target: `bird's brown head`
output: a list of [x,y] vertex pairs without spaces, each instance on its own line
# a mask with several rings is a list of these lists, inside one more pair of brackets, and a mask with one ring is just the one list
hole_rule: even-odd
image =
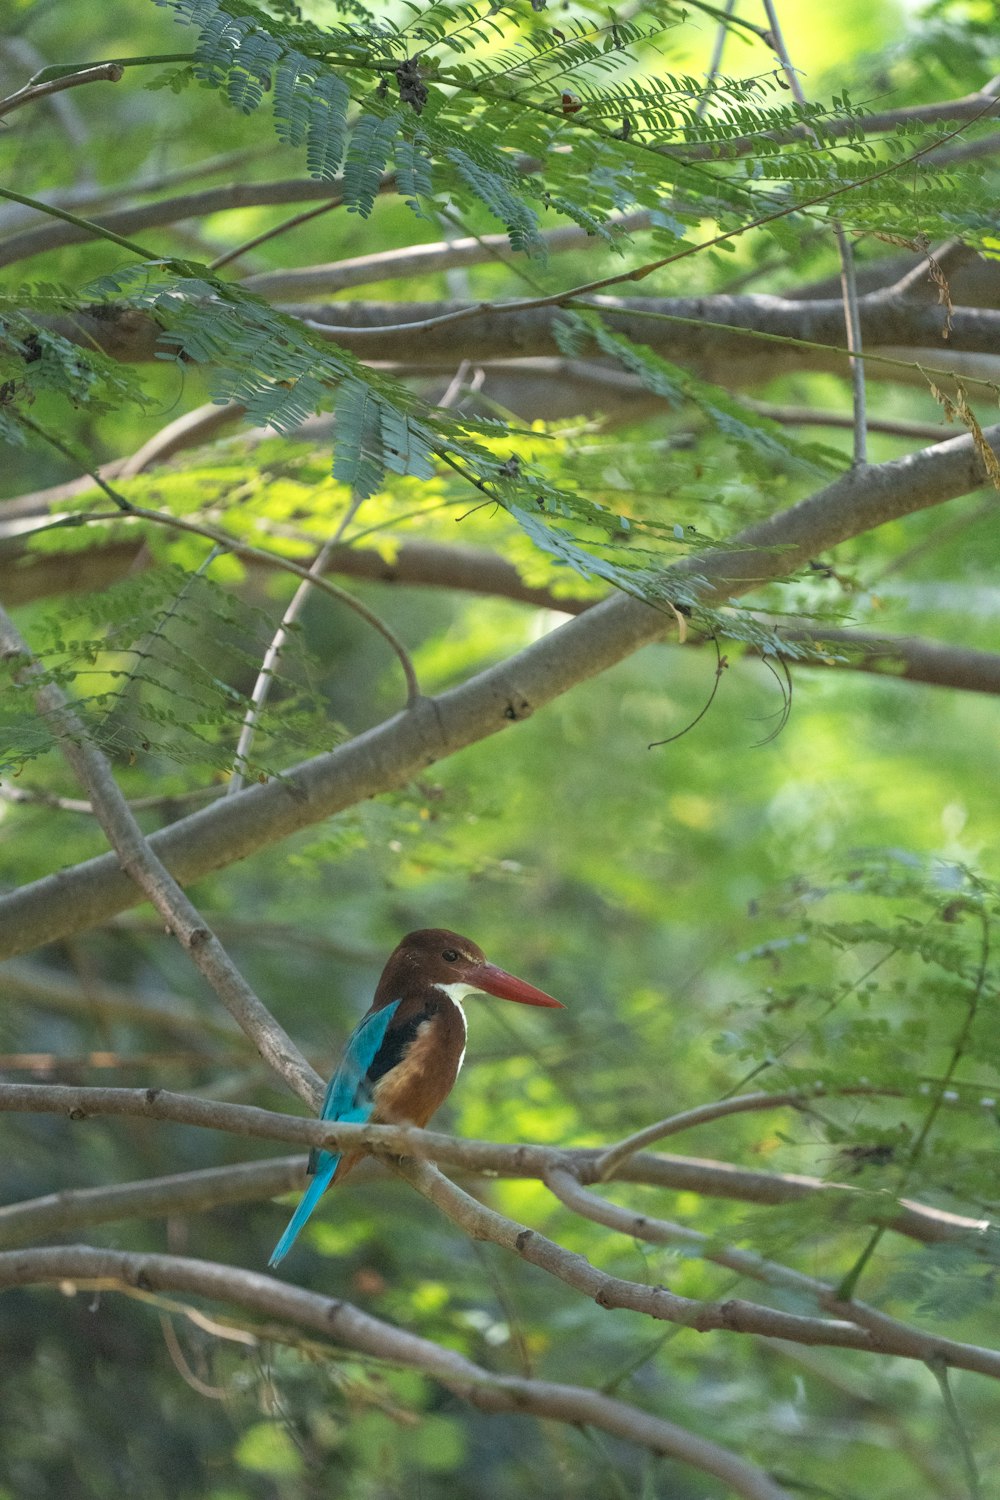
[[562,1008],[562,1003],[522,980],[489,963],[480,947],[469,939],[447,929],[420,929],[405,936],[391,955],[382,974],[375,996],[375,1007],[432,987],[441,988],[456,998],[469,989],[482,991],[501,998],[537,1006]]

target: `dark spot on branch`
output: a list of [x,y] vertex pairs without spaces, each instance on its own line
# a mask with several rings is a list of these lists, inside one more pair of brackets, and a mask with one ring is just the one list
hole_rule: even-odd
[[511,721],[518,721],[530,716],[532,709],[530,702],[524,698],[517,700],[509,700],[504,710],[504,717]]
[[614,1308],[615,1304],[611,1296],[610,1287],[606,1285],[602,1285],[600,1289],[595,1295],[594,1299],[597,1304],[606,1309]]
[[515,1240],[515,1246],[518,1252],[522,1253],[528,1243],[534,1236],[534,1231],[528,1228],[519,1232]]
[[151,1106],[155,1104],[162,1090],[158,1088],[150,1088],[146,1090],[145,1099],[147,1105]]
[[70,1121],[78,1121],[86,1119],[87,1117],[86,1111],[78,1107],[70,1108],[69,1115]]
[[211,938],[211,933],[206,927],[196,927],[190,933],[187,941],[189,948],[196,948],[204,946]]
[[419,67],[416,58],[409,58],[403,62],[396,71],[395,75],[399,90],[401,102],[409,104],[416,114],[420,115],[428,98],[428,90],[420,75]]

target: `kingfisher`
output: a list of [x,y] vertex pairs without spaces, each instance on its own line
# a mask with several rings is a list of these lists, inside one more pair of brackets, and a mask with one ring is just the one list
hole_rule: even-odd
[[[465,1056],[467,1029],[461,999],[477,991],[528,1005],[561,1008],[563,1003],[487,961],[482,950],[469,939],[445,929],[421,929],[405,936],[390,956],[377,985],[372,1005],[350,1036],[343,1057],[326,1090],[320,1114],[323,1120],[357,1123],[411,1124],[423,1128],[451,1091]],[[365,1152],[336,1153],[316,1148],[310,1154],[307,1171],[313,1178],[270,1258],[269,1267],[276,1267],[289,1251],[328,1186],[345,1176]]]

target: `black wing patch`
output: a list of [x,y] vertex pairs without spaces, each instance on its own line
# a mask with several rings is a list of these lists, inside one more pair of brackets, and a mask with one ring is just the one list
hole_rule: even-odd
[[416,1038],[421,1026],[432,1017],[433,1012],[426,1008],[397,1026],[390,1026],[383,1041],[365,1075],[365,1080],[370,1087],[395,1067],[401,1063]]

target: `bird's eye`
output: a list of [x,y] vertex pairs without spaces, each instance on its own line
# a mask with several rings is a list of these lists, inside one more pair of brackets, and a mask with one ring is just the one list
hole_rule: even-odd
[[459,951],[452,949],[447,949],[442,954],[442,958],[449,963],[455,963],[459,958]]

